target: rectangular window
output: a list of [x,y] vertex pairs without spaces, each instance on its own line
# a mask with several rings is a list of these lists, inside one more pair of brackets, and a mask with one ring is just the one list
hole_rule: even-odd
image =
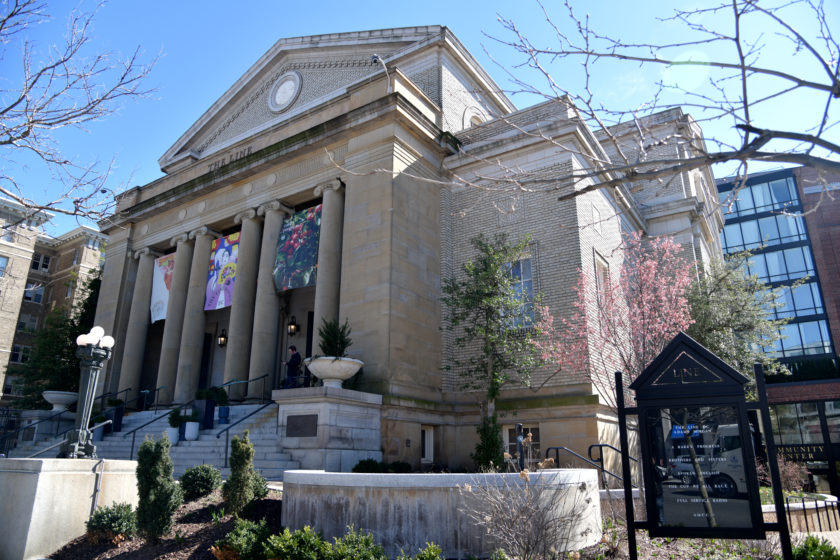
[[34,270],[39,270],[40,266],[41,256],[41,254],[36,252],[32,254],[31,269]]
[[[526,468],[532,468],[533,465],[541,460],[540,437],[540,430],[536,424],[531,426],[523,426],[524,449],[525,465]],[[518,458],[518,444],[516,427],[506,426],[504,430],[506,450],[512,458]],[[528,436],[530,433],[530,443],[528,443]]]
[[8,265],[8,257],[4,256],[0,256],[0,277],[2,277],[5,275],[5,271]]
[[29,361],[30,354],[31,348],[28,346],[14,344],[11,351],[10,356],[10,363],[25,363]]
[[421,426],[421,439],[420,443],[421,451],[421,463],[427,464],[434,462],[434,428],[431,426]]
[[512,280],[512,287],[516,298],[522,302],[516,317],[513,320],[513,327],[518,328],[526,328],[532,326],[534,321],[534,310],[533,306],[534,294],[532,267],[530,258],[524,258],[511,264],[509,273]]
[[37,331],[38,320],[37,316],[30,315],[25,313],[21,313],[18,318],[17,331],[24,333],[31,333]]
[[67,284],[66,289],[65,298],[71,298],[73,295],[74,288],[74,284],[71,282]]
[[24,301],[28,301],[36,303],[42,303],[44,294],[44,286],[32,282],[26,284],[24,295]]
[[44,255],[41,260],[41,267],[40,265],[41,270],[49,271],[49,265],[50,267],[51,258],[50,256]]

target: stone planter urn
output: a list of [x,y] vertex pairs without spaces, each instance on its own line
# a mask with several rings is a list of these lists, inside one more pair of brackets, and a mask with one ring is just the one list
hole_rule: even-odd
[[53,405],[53,412],[66,411],[68,406],[76,402],[78,398],[78,392],[55,391],[47,390],[42,393],[43,398],[50,404]]
[[364,364],[361,360],[343,357],[341,358],[327,356],[325,357],[316,357],[304,359],[304,362],[311,372],[317,377],[322,380],[325,387],[332,387],[341,388],[343,381],[353,376]]

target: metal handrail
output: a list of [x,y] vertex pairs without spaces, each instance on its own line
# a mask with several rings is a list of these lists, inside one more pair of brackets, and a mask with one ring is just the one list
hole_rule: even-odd
[[230,402],[230,387],[234,385],[243,383],[248,384],[261,380],[263,380],[263,385],[261,393],[262,397],[260,399],[261,401],[265,400],[265,381],[269,376],[269,374],[264,374],[264,375],[254,379],[244,380],[232,380],[228,382],[221,385],[220,387],[224,387],[227,389],[228,399]]
[[226,438],[225,449],[225,455],[224,468],[227,468],[229,455],[229,435],[231,429],[246,419],[274,404],[273,402],[267,402],[257,409],[221,430],[216,435],[216,439],[220,438],[222,433],[225,433]]
[[[555,456],[555,463],[559,468],[559,454],[561,450],[592,466],[599,469],[602,474],[602,481],[605,473],[615,478],[620,481],[624,481],[622,477],[612,472],[605,469],[602,463],[590,460],[570,449],[564,446],[554,446],[546,449],[545,455],[547,459],[550,453],[553,449]],[[631,486],[635,488],[637,487],[631,482]]]
[[[38,456],[54,448],[59,446],[64,443],[65,439],[61,439],[63,440],[57,442],[38,452],[25,458],[33,458]],[[93,426],[89,428],[89,431],[92,432],[99,428],[107,425],[113,422],[109,419],[101,423]],[[65,434],[74,428],[69,429],[64,431],[61,435]]]
[[[70,411],[64,410],[56,413],[48,417],[33,423],[22,426],[13,432],[9,432],[8,434],[4,434],[4,437],[8,439],[13,436],[16,438],[19,433],[26,429],[31,428],[41,423],[45,422]],[[56,423],[56,432],[55,437],[59,436],[58,429],[59,424]]]
[[[621,450],[609,444],[603,443],[599,443],[590,445],[587,452],[590,460],[601,465],[601,478],[604,488],[607,487],[604,475],[605,472],[609,472],[604,469],[603,448],[607,448],[615,451],[621,454]],[[598,448],[600,452],[598,457],[596,458],[591,455],[594,448]],[[639,463],[638,459],[633,457],[628,454],[628,458],[632,461]]]
[[[141,429],[162,418],[170,414],[172,410],[185,408],[194,404],[194,400],[192,400],[187,403],[180,405],[174,405],[172,409],[168,409],[165,413],[154,417],[151,420],[124,434],[122,438],[126,438],[128,435],[132,435],[132,442],[129,456],[129,460],[133,457],[133,453],[136,441],[136,432]],[[158,412],[156,408],[154,412]],[[165,386],[158,388],[165,388]]]

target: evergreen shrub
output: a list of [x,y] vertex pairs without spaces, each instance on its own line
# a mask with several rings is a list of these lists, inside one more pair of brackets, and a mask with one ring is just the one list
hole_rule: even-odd
[[254,473],[253,464],[254,448],[248,437],[249,433],[246,429],[242,438],[235,436],[231,439],[230,461],[231,475],[222,488],[223,497],[229,508],[231,513],[238,514],[254,499]]
[[222,482],[221,474],[219,470],[211,465],[203,464],[188,468],[180,479],[180,485],[186,500],[193,500],[208,495],[221,486]]
[[103,541],[108,541],[118,546],[121,542],[134,536],[137,531],[137,522],[136,515],[131,505],[127,503],[116,503],[110,506],[97,508],[86,524],[87,531],[86,536],[90,542],[97,544]]
[[153,441],[146,439],[141,445],[138,452],[137,480],[139,500],[137,511],[137,524],[140,534],[149,540],[156,541],[171,531],[173,524],[173,515],[183,501],[183,494],[173,478],[173,463],[169,453],[170,443],[165,434],[159,441]]

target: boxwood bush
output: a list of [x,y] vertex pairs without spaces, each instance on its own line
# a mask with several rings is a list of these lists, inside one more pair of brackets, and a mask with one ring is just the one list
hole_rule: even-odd
[[193,500],[208,495],[221,486],[222,480],[220,471],[216,468],[210,465],[202,464],[187,469],[180,479],[180,484],[186,500]]

